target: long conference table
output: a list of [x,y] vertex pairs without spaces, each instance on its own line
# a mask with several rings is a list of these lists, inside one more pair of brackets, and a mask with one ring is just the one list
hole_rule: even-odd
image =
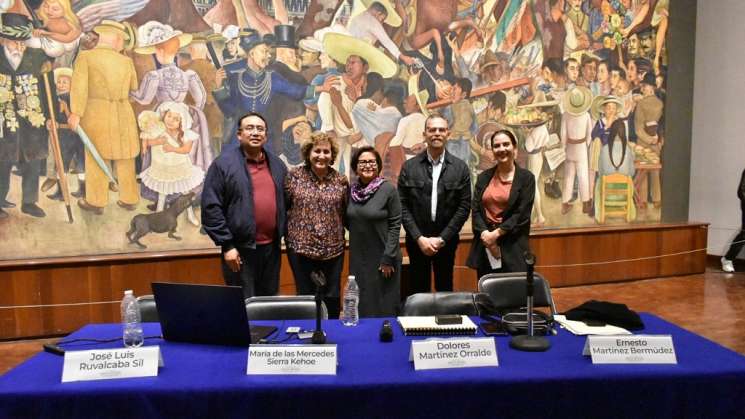
[[[470,417],[509,418],[745,418],[745,357],[654,316],[643,313],[644,334],[672,334],[678,365],[592,365],[590,358],[580,355],[586,339],[563,330],[550,337],[552,348],[544,353],[519,352],[508,347],[509,337],[496,337],[499,367],[416,371],[409,359],[410,341],[423,337],[406,337],[394,320],[394,343],[381,343],[378,339],[382,319],[362,319],[357,327],[344,327],[337,319],[323,323],[329,339],[338,345],[339,361],[337,376],[246,376],[247,348],[242,348],[169,342],[150,338],[145,345],[160,345],[165,365],[156,377],[61,383],[63,357],[42,352],[0,377],[0,418],[282,418],[286,417],[321,418],[466,418]],[[73,333],[67,339],[120,337],[120,324],[91,324]],[[312,329],[312,321],[255,322],[259,324],[274,324],[284,331],[289,325]],[[121,343],[68,345],[68,350],[121,347]],[[145,336],[160,334],[160,324],[146,323]]]

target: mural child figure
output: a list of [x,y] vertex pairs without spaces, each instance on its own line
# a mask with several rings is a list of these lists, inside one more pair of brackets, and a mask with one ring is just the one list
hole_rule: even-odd
[[33,30],[33,37],[29,45],[43,49],[50,57],[59,57],[66,53],[70,53],[76,49],[82,32],[80,22],[78,18],[73,11],[69,0],[44,0],[38,10],[38,14],[43,23],[43,28]]
[[[198,134],[191,129],[193,123],[187,105],[175,102],[163,102],[155,112],[149,111],[142,112],[138,117],[144,149],[150,149],[151,155],[151,165],[141,173],[142,182],[149,188],[158,193],[156,212],[164,211],[167,195],[179,195],[193,190],[202,185],[204,178],[204,171],[198,166],[193,165],[189,155],[194,145],[199,139]],[[187,210],[187,217],[194,226],[199,224],[191,205]]]

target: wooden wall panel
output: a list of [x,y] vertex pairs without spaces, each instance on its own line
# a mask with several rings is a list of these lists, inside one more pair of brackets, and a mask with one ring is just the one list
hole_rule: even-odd
[[[87,323],[119,321],[119,303],[124,289],[133,289],[136,295],[150,294],[150,282],[163,281],[213,284],[222,284],[219,254],[214,250],[200,253],[151,255],[148,259],[121,259],[109,258],[87,261],[72,261],[58,260],[48,265],[31,260],[26,265],[0,266],[0,339],[65,334]],[[618,228],[562,230],[545,230],[534,232],[531,237],[531,246],[537,258],[537,270],[549,279],[553,287],[620,281],[704,272],[706,261],[706,251],[689,252],[693,250],[705,249],[707,240],[707,226],[703,224],[661,224]],[[476,273],[465,266],[471,238],[464,236],[457,252],[454,289],[460,291],[476,290],[477,285]],[[287,259],[283,254],[280,294],[295,294],[295,288]],[[11,306],[69,304],[107,301],[112,303],[38,308],[1,308]],[[620,259],[639,259],[631,262],[592,264]],[[348,256],[344,266],[344,279],[348,271]],[[669,258],[656,256],[678,254]]]

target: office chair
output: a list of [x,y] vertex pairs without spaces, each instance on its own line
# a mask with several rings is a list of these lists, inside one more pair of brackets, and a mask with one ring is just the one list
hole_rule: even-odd
[[141,318],[141,322],[159,322],[159,318],[154,296],[151,294],[137,297],[137,301],[139,306]]
[[[247,314],[249,320],[283,320],[306,319],[315,319],[315,301],[314,296],[306,295],[299,296],[259,296],[247,298],[245,301]],[[321,311],[322,319],[328,319],[328,310],[322,301]]]
[[401,315],[406,316],[427,316],[449,314],[457,314],[474,316],[479,314],[474,298],[474,293],[470,292],[436,292],[434,293],[419,293],[409,296],[406,300],[402,309]]
[[[517,272],[515,273],[498,273],[488,274],[481,277],[478,282],[478,290],[488,294],[497,309],[512,309],[526,306],[526,272]],[[534,274],[534,307],[550,307],[551,313],[553,315],[557,314],[554,302],[552,298],[549,282],[538,273]]]

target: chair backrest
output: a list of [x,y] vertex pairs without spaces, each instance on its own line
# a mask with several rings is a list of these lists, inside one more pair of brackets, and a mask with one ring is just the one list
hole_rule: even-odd
[[[246,312],[250,321],[257,320],[282,320],[305,319],[315,319],[316,313],[314,296],[303,295],[299,296],[263,296],[251,297],[246,299]],[[321,304],[321,315],[322,319],[328,319],[328,311],[323,301]]]
[[434,293],[420,293],[414,294],[408,297],[405,302],[401,314],[404,316],[426,316],[450,314],[457,314],[474,316],[479,314],[474,300],[474,294],[470,292],[436,292]]
[[154,296],[151,294],[137,297],[142,322],[159,322],[159,318]]
[[[484,275],[479,279],[478,286],[479,291],[486,293],[489,295],[496,308],[501,309],[524,307],[526,306],[526,272],[516,272],[514,273],[496,273]],[[548,281],[538,273],[534,274],[534,307],[550,307],[552,314],[557,314],[556,309],[551,294],[550,285]]]

